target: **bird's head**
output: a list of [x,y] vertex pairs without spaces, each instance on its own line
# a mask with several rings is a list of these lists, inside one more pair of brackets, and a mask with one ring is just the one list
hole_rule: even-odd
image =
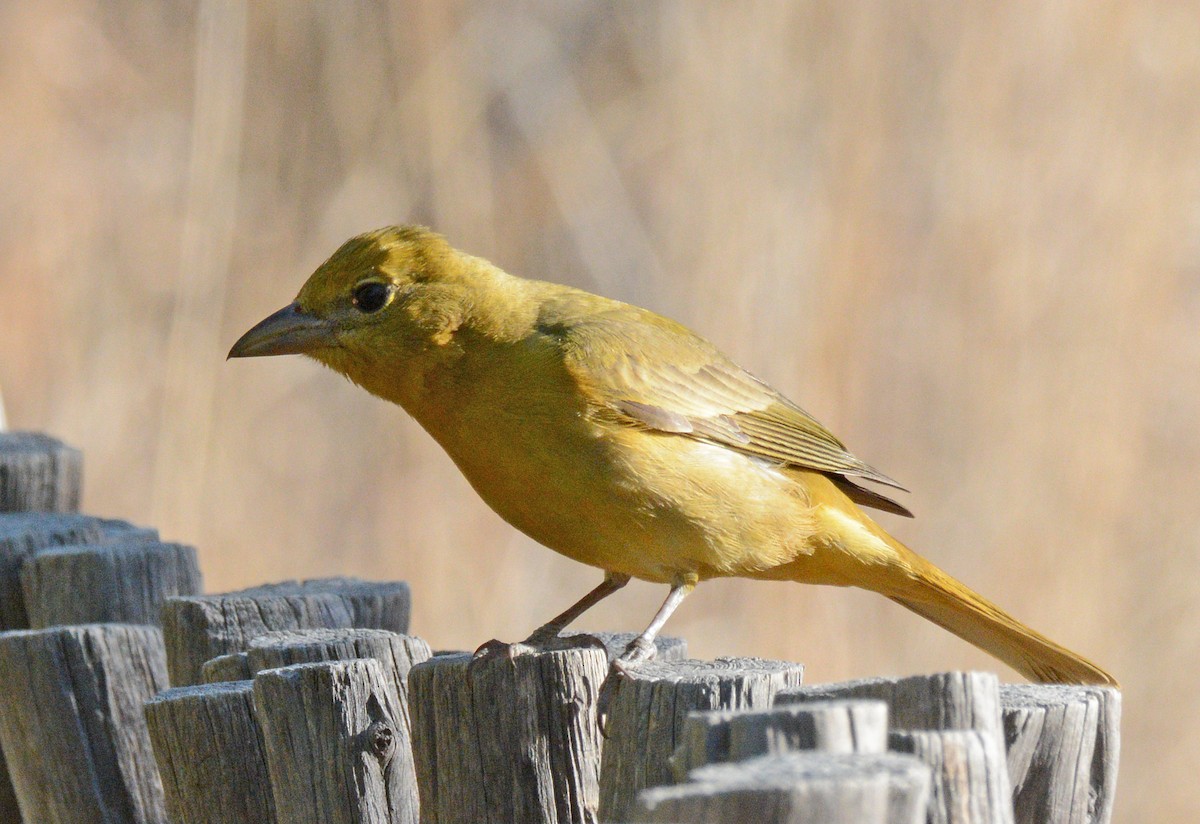
[[229,358],[298,354],[310,356],[381,395],[379,387],[369,385],[371,379],[389,371],[382,366],[410,363],[423,351],[446,344],[462,321],[463,272],[469,269],[468,259],[454,251],[440,235],[419,226],[394,226],[362,234],[347,241],[311,275],[292,303],[256,324],[233,345]]

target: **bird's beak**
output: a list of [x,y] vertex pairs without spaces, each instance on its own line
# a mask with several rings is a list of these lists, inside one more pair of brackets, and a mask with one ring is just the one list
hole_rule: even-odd
[[267,356],[290,354],[303,354],[322,347],[335,345],[334,326],[330,321],[303,312],[297,303],[293,303],[267,317],[249,330],[234,344],[228,354],[228,358]]

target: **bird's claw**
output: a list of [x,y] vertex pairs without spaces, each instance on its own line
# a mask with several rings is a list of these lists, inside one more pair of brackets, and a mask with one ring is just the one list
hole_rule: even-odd
[[479,661],[501,659],[511,661],[524,651],[532,651],[533,647],[527,647],[523,642],[515,643],[508,643],[495,639],[491,639],[480,646],[473,654],[473,661]]
[[629,664],[633,664],[654,659],[657,655],[657,648],[653,641],[643,636],[638,636],[628,645],[620,657],[613,663],[622,662]]

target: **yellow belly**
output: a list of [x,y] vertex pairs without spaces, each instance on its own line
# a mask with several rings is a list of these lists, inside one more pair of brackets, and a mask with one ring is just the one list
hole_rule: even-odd
[[451,437],[438,437],[478,493],[506,521],[549,548],[583,563],[658,583],[693,577],[758,576],[813,551],[814,515],[804,487],[783,469],[725,448],[674,435],[654,433],[613,424],[603,425],[579,417],[537,421],[525,416],[508,420],[491,416],[488,428],[458,427]]

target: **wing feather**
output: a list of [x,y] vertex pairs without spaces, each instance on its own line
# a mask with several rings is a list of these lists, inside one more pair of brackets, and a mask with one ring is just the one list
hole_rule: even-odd
[[568,330],[564,345],[567,366],[581,386],[601,404],[632,425],[707,441],[747,454],[840,477],[842,489],[861,503],[901,514],[911,514],[900,504],[848,481],[850,476],[904,490],[900,484],[851,454],[841,441],[809,414],[726,357],[711,344],[680,325],[645,310],[618,303],[606,311],[589,311],[586,316],[555,327]]

